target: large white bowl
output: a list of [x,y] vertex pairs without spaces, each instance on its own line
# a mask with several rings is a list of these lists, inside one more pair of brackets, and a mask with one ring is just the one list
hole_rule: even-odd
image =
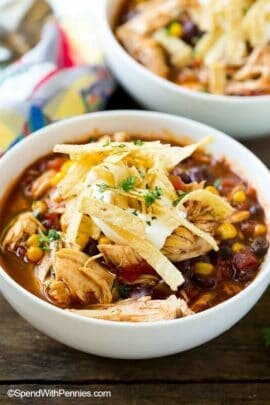
[[129,93],[141,104],[150,109],[180,115],[203,122],[236,137],[242,138],[253,137],[270,134],[270,96],[237,97],[213,95],[199,92],[192,91],[184,87],[177,85],[154,74],[133,59],[118,42],[113,34],[112,29],[116,15],[122,0],[105,0],[101,5],[101,19],[100,23],[101,31],[101,37],[106,58],[110,68],[118,80]]
[[[72,347],[86,352],[109,357],[138,359],[162,356],[187,350],[210,340],[228,329],[247,313],[260,297],[270,282],[270,256],[268,255],[258,276],[244,291],[223,303],[201,313],[182,319],[152,323],[125,323],[89,319],[67,312],[39,299],[18,285],[4,270],[0,268],[0,288],[2,293],[17,312],[38,329],[53,338]],[[234,169],[248,180],[251,184],[255,184],[261,204],[267,209],[270,203],[270,176],[267,169],[251,152],[234,140],[218,131],[204,125],[183,118],[157,113],[133,111],[118,111],[92,114],[74,118],[51,125],[30,136],[17,145],[0,160],[0,201],[10,184],[24,169],[38,158],[50,152],[56,143],[81,141],[83,136],[97,129],[106,132],[125,130],[132,133],[157,134],[163,135],[165,131],[170,131],[176,136],[188,135],[196,141],[210,134],[214,135],[215,143],[208,149],[217,156],[226,156]],[[268,223],[270,223],[268,208]]]

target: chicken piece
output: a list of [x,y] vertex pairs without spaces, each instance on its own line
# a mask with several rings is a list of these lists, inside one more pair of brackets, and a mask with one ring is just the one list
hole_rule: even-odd
[[146,67],[151,71],[162,77],[167,77],[169,70],[169,68],[166,62],[164,53],[162,49],[154,39],[149,37],[145,37],[130,30],[126,30],[119,28],[117,31],[117,36],[120,41],[127,50],[129,54],[135,58],[139,62]]
[[266,45],[254,49],[244,67],[237,72],[234,76],[232,81],[228,83],[226,90],[227,94],[236,95],[241,95],[246,96],[259,93],[260,94],[268,94],[270,91],[270,45]]
[[123,25],[118,29],[118,33],[123,31],[124,32],[131,31],[140,35],[146,35],[153,31],[165,26],[172,20],[178,18],[182,10],[182,0],[165,0],[161,2],[152,2],[147,5],[140,13]]
[[122,245],[103,244],[99,244],[98,247],[99,251],[103,254],[104,254],[106,260],[111,263],[115,265],[117,267],[125,267],[138,264],[143,260],[140,255],[136,253],[134,249],[128,246]]
[[51,300],[56,304],[61,307],[66,308],[70,306],[72,301],[72,298],[69,290],[65,283],[62,281],[52,281],[47,283],[46,288],[46,293]]
[[211,305],[211,301],[214,299],[215,295],[215,293],[210,292],[204,294],[195,301],[191,306],[192,311],[193,311],[196,313],[201,311],[207,308]]
[[40,176],[33,182],[31,190],[32,196],[35,199],[42,197],[48,190],[52,187],[51,182],[53,178],[56,174],[56,170],[49,170],[45,172]]
[[187,216],[188,220],[195,224],[198,227],[204,231],[213,234],[219,223],[218,219],[215,214],[212,210],[210,206],[203,204],[199,201],[189,201],[186,208],[187,208]]
[[151,297],[144,297],[137,299],[128,299],[109,305],[101,305],[93,306],[88,310],[70,310],[77,314],[92,318],[109,320],[114,321],[141,322],[147,322],[165,320],[174,319],[193,314],[193,313],[188,307],[185,301],[181,299],[177,299],[174,294],[165,300],[152,300]]
[[171,236],[168,237],[162,250],[162,253],[173,262],[177,262],[197,257],[210,251],[212,248],[207,242],[195,235],[187,229],[183,227],[178,227]]
[[57,251],[53,265],[55,273],[55,281],[63,281],[68,288],[73,299],[78,300],[87,305],[92,300],[107,304],[112,301],[112,295],[111,291],[115,276],[93,260],[94,261],[89,261],[89,256],[79,251],[66,248]]
[[14,219],[11,222],[8,226],[8,228],[3,237],[1,246],[3,250],[14,250],[17,245],[20,245],[25,243],[29,236],[33,234],[38,233],[38,231],[43,231],[44,229],[41,223],[34,217],[32,212],[25,212],[20,214]]

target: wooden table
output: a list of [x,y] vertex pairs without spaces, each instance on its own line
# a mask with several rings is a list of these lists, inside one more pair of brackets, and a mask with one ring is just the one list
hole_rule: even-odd
[[[6,393],[9,388],[27,390],[42,388],[63,388],[73,390],[111,391],[111,399],[80,400],[89,403],[138,404],[142,405],[151,403],[164,404],[247,404],[270,404],[270,350],[264,346],[261,335],[261,329],[270,323],[270,291],[268,291],[256,306],[245,318],[229,331],[213,341],[203,346],[182,354],[154,360],[134,361],[112,360],[97,357],[78,352],[55,342],[33,328],[25,321],[0,297],[0,403],[25,403],[16,399],[8,399]],[[265,138],[244,143],[270,166],[270,140]],[[110,102],[108,108],[136,108],[135,104],[119,89]],[[40,403],[52,404],[57,403],[75,403],[75,400],[67,400],[63,399],[39,399]],[[35,399],[28,399],[26,403],[37,403]]]

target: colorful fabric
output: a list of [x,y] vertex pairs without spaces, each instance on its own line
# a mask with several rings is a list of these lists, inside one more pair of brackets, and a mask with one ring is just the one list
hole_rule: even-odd
[[52,122],[72,116],[103,109],[114,88],[114,82],[111,76],[102,64],[94,65],[76,64],[73,57],[71,47],[65,34],[57,22],[52,21],[45,25],[40,43],[20,60],[2,71],[0,75],[0,156],[12,146],[26,136]]

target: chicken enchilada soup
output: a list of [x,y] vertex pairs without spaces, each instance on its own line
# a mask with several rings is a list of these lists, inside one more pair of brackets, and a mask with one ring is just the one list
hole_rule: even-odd
[[138,136],[122,132],[90,139],[87,144],[69,145],[56,145],[53,154],[40,159],[25,171],[10,191],[2,208],[1,231],[1,265],[18,283],[34,294],[56,306],[91,318],[133,322],[167,320],[191,315],[223,302],[241,291],[256,277],[268,248],[267,231],[263,207],[258,202],[255,190],[231,170],[228,163],[205,152],[203,146],[213,141],[210,136],[197,143],[185,144],[163,143],[158,140],[145,141]]
[[116,29],[116,36],[120,42],[131,56],[154,73],[175,83],[197,91],[236,96],[249,96],[270,94],[270,2],[266,0],[126,0],[120,14]]

